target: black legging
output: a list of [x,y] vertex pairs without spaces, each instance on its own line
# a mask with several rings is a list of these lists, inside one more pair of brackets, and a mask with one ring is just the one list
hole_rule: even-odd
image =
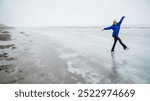
[[127,47],[126,46],[121,40],[118,36],[113,36],[114,40],[114,43],[112,47],[111,52],[113,52],[116,44],[117,43],[117,39],[118,40],[125,50]]

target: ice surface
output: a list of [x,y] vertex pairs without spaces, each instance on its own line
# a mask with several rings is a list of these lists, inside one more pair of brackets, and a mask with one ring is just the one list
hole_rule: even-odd
[[111,36],[111,31],[109,31],[101,32],[101,29],[97,28],[49,28],[41,30],[41,34],[43,34],[50,38],[56,50],[59,54],[59,57],[66,61],[67,65],[68,65],[67,70],[72,73],[75,74],[79,75],[84,79],[86,83],[150,83],[150,64],[149,62],[150,58],[150,54],[149,56],[150,49],[148,46],[150,43],[150,31],[149,29],[145,30],[141,29],[122,29],[120,36],[122,40],[130,49],[126,51],[124,51],[119,43],[117,43],[115,54],[112,55],[110,52],[111,47],[113,43],[113,39]]
[[[18,83],[150,83],[150,54],[149,56],[150,50],[150,29],[121,29],[120,37],[125,44],[130,48],[125,52],[122,47],[118,42],[115,49],[115,53],[112,55],[110,51],[113,43],[113,39],[111,35],[111,31],[106,31],[102,32],[100,28],[52,28],[47,27],[43,28],[16,28],[11,32],[14,33],[14,38],[16,38],[16,44],[18,47],[18,69],[19,67],[24,70],[25,79]],[[22,31],[28,35],[26,37],[18,33]],[[25,54],[22,57],[21,54]]]

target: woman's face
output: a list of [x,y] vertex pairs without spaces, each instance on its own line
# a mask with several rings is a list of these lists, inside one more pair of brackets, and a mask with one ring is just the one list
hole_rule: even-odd
[[117,22],[113,22],[113,25],[117,25]]
[[113,21],[113,25],[117,25],[117,20],[115,18]]

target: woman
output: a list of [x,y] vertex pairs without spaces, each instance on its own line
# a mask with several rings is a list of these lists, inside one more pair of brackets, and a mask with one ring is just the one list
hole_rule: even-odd
[[122,22],[125,17],[124,15],[118,23],[116,19],[113,20],[113,25],[109,27],[107,27],[103,29],[102,30],[102,31],[107,30],[108,30],[112,29],[113,31],[112,36],[114,39],[114,43],[112,47],[111,52],[114,52],[115,46],[118,40],[122,46],[123,46],[124,50],[129,49],[127,47],[121,40],[118,36],[119,35],[120,27]]

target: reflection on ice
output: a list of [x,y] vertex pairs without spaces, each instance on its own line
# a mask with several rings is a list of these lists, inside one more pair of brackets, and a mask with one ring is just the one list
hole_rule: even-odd
[[113,73],[117,73],[117,68],[118,68],[114,55],[116,54],[112,53],[111,52],[112,62],[112,70],[115,72]]

